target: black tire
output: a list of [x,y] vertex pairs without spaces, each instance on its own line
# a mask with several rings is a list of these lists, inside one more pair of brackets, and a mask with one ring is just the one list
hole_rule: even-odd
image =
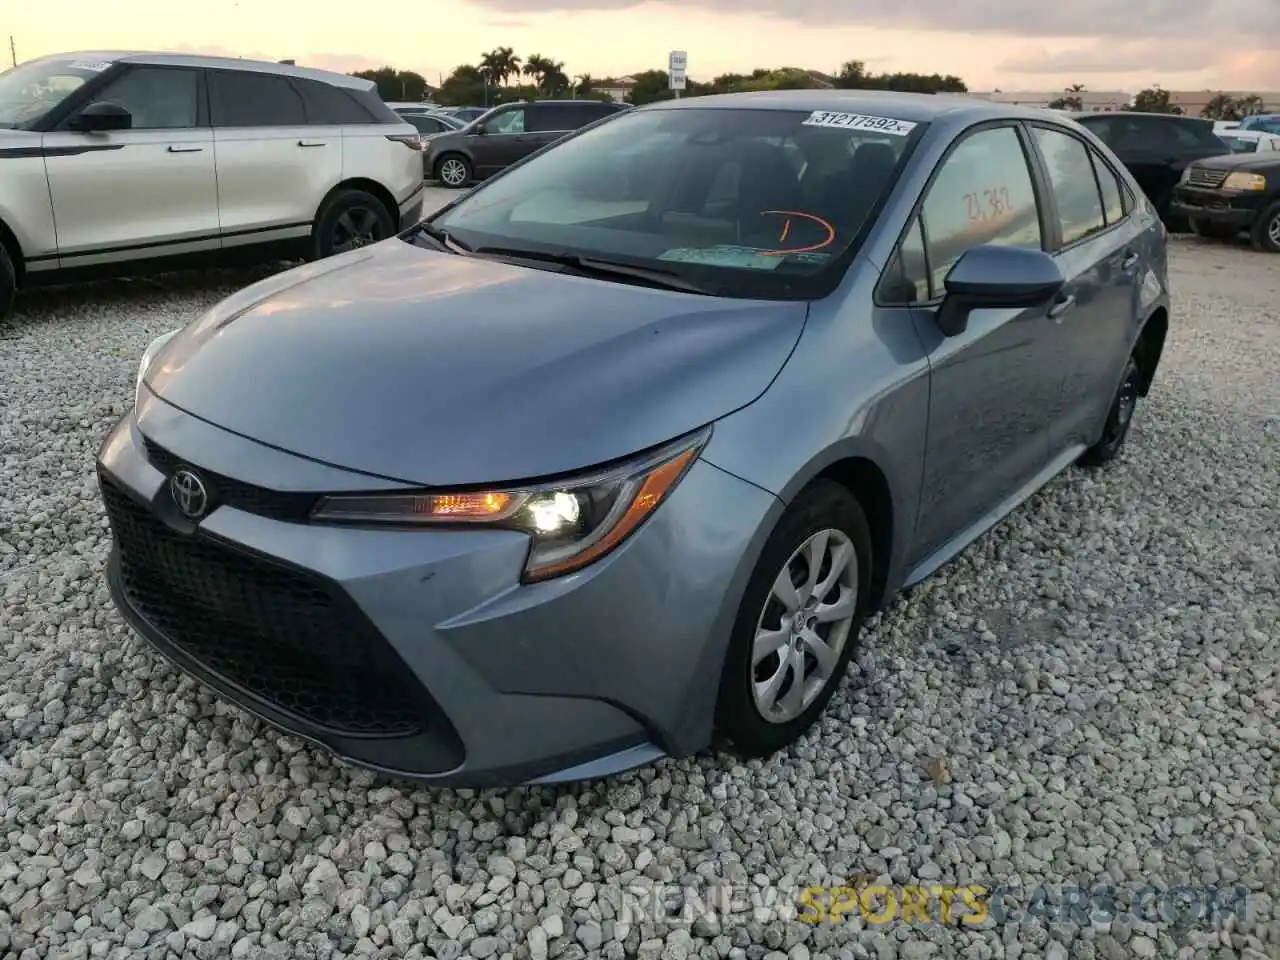
[[[730,639],[716,705],[717,732],[729,740],[734,751],[744,757],[766,757],[796,741],[817,720],[840,683],[857,644],[870,597],[873,557],[870,530],[860,504],[846,488],[830,481],[819,481],[800,494],[785,512],[766,543],[744,593]],[[793,719],[782,721],[765,719],[752,691],[757,677],[753,654],[757,628],[775,605],[772,585],[782,571],[790,569],[791,557],[815,535],[825,530],[842,532],[853,548],[857,563],[856,577],[849,575],[857,583],[856,609],[832,671],[814,700]],[[792,646],[784,644],[778,650],[790,652]],[[776,673],[786,670],[779,659]],[[769,659],[760,662],[767,674]],[[785,691],[791,684],[784,682],[780,687]],[[830,572],[829,564],[820,569]]]
[[366,191],[355,189],[346,189],[333,194],[322,206],[317,216],[311,238],[311,254],[313,259],[321,259],[389,238],[395,234],[396,227],[393,215],[379,199]]
[[469,186],[474,178],[474,169],[472,164],[464,155],[457,153],[447,153],[437,159],[433,172],[433,178],[438,182],[451,189],[459,189]]
[[1198,220],[1192,220],[1190,224],[1191,230],[1196,236],[1207,239],[1226,240],[1234,238],[1240,231],[1239,229],[1219,224],[1206,223]]
[[16,296],[17,290],[16,274],[15,267],[4,244],[0,244],[0,321],[7,319],[11,313]]
[[1119,386],[1109,408],[1102,435],[1099,440],[1082,454],[1078,462],[1085,467],[1097,467],[1109,463],[1119,455],[1127,437],[1141,389],[1141,368],[1136,354],[1129,357]]
[[1271,253],[1280,253],[1280,202],[1277,202],[1263,212],[1252,228],[1250,238],[1255,249]]

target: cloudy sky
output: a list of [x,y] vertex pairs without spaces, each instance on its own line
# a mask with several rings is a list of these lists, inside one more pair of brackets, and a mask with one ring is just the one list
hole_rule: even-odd
[[957,73],[974,89],[1053,90],[1078,82],[1093,90],[1137,90],[1156,83],[1166,88],[1280,91],[1280,0],[764,0],[679,0],[678,4],[638,0],[422,0],[371,6],[328,0],[39,0],[10,4],[1,25],[13,33],[19,59],[68,50],[140,48],[190,50],[275,59],[293,57],[305,64],[347,70],[387,63],[422,72],[432,81],[498,45],[513,46],[519,54],[540,53],[564,62],[569,73],[616,74],[663,67],[670,48],[688,50],[690,75],[697,79],[761,66],[788,65],[833,71],[845,60],[862,59],[872,70]]

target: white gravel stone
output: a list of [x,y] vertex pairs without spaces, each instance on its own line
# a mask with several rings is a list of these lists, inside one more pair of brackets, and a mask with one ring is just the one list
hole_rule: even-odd
[[[127,630],[111,607],[100,572],[110,544],[91,468],[101,435],[130,404],[137,358],[149,339],[185,322],[259,273],[177,277],[24,294],[0,334],[0,915],[0,957],[82,960],[257,958],[565,958],[861,960],[904,957],[1265,958],[1280,947],[1280,789],[1276,788],[1280,664],[1280,259],[1179,237],[1170,250],[1176,314],[1155,390],[1142,405],[1124,458],[1107,471],[1069,471],[949,566],[871,621],[857,666],[817,730],[786,755],[744,764],[720,753],[660,765],[605,782],[550,789],[451,791],[384,783],[263,726],[181,675]],[[826,930],[747,914],[718,926],[618,922],[617,891],[632,884],[836,884],[857,875],[894,883],[976,883],[1028,891],[1077,879],[1118,888],[1236,883],[1251,891],[1252,917],[1186,940],[1169,925],[1120,917],[1108,925],[1031,920],[999,927],[846,924]]]

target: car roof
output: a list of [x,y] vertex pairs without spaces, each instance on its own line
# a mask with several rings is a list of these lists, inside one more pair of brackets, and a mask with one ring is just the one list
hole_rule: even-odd
[[84,51],[56,54],[38,58],[44,61],[75,61],[125,63],[166,66],[181,66],[214,69],[231,69],[280,75],[314,80],[351,89],[370,90],[376,86],[372,81],[335,72],[274,62],[240,58],[132,50],[134,51]]
[[1174,121],[1194,121],[1200,123],[1213,123],[1208,119],[1177,114],[1172,114],[1138,111],[1102,111],[1100,112],[1074,112],[1070,115],[1078,122],[1086,118],[1135,117],[1164,119]]
[[985,119],[1014,118],[1043,119],[1060,116],[1046,109],[1000,103],[962,94],[925,94],[891,91],[823,89],[819,90],[782,90],[714,95],[656,102],[637,109],[761,109],[785,111],[824,111],[887,116],[911,122],[931,122],[945,118],[979,122]]

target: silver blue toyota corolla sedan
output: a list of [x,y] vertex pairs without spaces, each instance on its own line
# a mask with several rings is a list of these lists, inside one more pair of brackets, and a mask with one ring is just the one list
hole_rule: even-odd
[[400,237],[286,272],[241,291],[144,353],[134,408],[104,440],[97,468],[115,543],[108,579],[126,620],[180,666],[251,712],[356,764],[427,782],[477,786],[593,778],[726,740],[746,756],[766,756],[799,738],[840,684],[864,618],[897,591],[928,576],[1070,464],[1112,461],[1158,366],[1168,324],[1166,236],[1152,207],[1112,153],[1083,128],[1054,114],[959,98],[844,91],[805,91],[687,99],[634,110],[595,124],[518,164]]

